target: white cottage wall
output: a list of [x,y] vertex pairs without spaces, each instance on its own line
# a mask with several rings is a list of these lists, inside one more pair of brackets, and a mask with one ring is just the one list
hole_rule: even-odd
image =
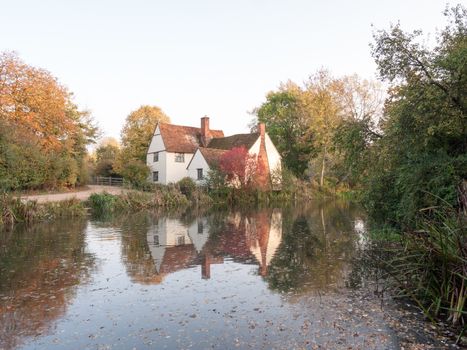
[[273,177],[272,178],[273,183],[280,184],[281,182],[280,172],[281,170],[281,157],[279,153],[273,143],[268,134],[266,132],[265,139],[265,143],[269,166],[272,175],[276,175],[279,174],[279,176]]
[[166,164],[167,174],[166,183],[173,183],[178,181],[183,178],[188,176],[187,166],[193,156],[193,153],[184,153],[184,162],[177,162],[175,161],[177,153],[167,152]]
[[[153,172],[158,172],[159,179],[157,183],[167,184],[167,152],[165,152],[165,147],[160,131],[159,126],[157,126],[148,149],[146,164],[149,166],[151,172],[150,175],[150,181],[153,181]],[[154,153],[159,151],[159,160],[156,162],[154,162]]]
[[210,168],[205,159],[199,150],[197,150],[194,155],[188,167],[188,176],[199,185],[203,183],[205,179],[201,180],[198,180],[197,175],[198,175],[197,170],[198,169],[203,169],[203,177],[206,178],[210,169]]

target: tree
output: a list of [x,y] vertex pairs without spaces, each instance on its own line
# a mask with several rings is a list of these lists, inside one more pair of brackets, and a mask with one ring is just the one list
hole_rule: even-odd
[[72,94],[64,87],[47,71],[27,65],[12,53],[2,53],[0,57],[0,121],[1,125],[0,154],[0,171],[2,175],[1,184],[7,189],[71,186],[85,182],[86,178],[85,164],[83,160],[86,154],[86,145],[92,142],[98,133],[88,112],[79,110],[72,100]]
[[122,148],[121,156],[124,163],[130,160],[139,160],[144,163],[146,162],[146,158],[147,150],[156,126],[158,122],[170,123],[170,119],[159,107],[144,105],[139,108],[128,115],[121,132]]
[[219,161],[219,169],[221,173],[225,175],[227,182],[238,188],[246,188],[253,184],[254,182],[258,167],[257,166],[256,156],[249,154],[247,148],[243,147],[236,147],[228,151],[222,155]]
[[379,126],[383,111],[384,96],[384,92],[380,83],[359,78],[357,75],[343,77],[341,80],[341,88],[338,97],[340,102],[342,118],[334,133],[333,142],[333,148],[336,153],[336,157],[340,158],[337,164],[340,180],[352,186],[360,185],[364,179],[368,174],[366,170],[371,163],[373,155],[371,146],[382,136]]
[[99,176],[116,176],[117,174],[115,171],[115,164],[120,152],[119,142],[113,138],[109,137],[103,139],[98,146],[95,151],[96,165],[95,170],[95,174]]
[[[328,71],[321,70],[310,78],[307,84],[305,93],[306,107],[309,117],[309,123],[308,125],[309,131],[313,136],[313,145],[317,153],[315,158],[320,164],[315,167],[320,169],[319,174],[319,182],[322,187],[324,184],[326,169],[326,163],[330,161],[331,154],[330,153],[334,133],[340,121],[341,111],[341,106],[339,103],[338,95],[342,82],[332,77]],[[313,167],[314,162],[310,163]]]
[[266,102],[254,110],[257,119],[252,123],[257,126],[257,121],[265,124],[267,131],[282,157],[286,167],[292,171],[296,176],[303,176],[310,158],[312,157],[314,150],[312,143],[313,139],[308,127],[308,116],[305,109],[305,104],[303,98],[303,91],[295,83],[289,82],[286,84],[281,85],[278,91],[268,93]]
[[466,120],[467,76],[467,10],[459,5],[444,12],[451,22],[437,36],[437,44],[432,48],[420,43],[421,31],[405,32],[398,25],[391,27],[389,31],[383,30],[377,31],[374,36],[373,53],[381,78],[390,84],[389,96],[386,102],[384,117],[381,123],[382,137],[375,144],[377,154],[370,169],[366,189],[366,203],[370,210],[384,218],[411,225],[419,209],[436,206],[446,202],[457,206],[457,188],[467,177],[467,124]]

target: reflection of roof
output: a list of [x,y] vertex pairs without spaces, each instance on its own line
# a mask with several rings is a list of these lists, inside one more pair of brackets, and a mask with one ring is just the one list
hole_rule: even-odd
[[220,149],[208,148],[200,147],[199,149],[204,158],[208,164],[211,168],[216,167],[218,166],[220,159],[224,153],[225,154],[227,150]]
[[166,246],[164,254],[160,268],[159,273],[163,274],[170,273],[187,268],[192,265],[197,256],[196,250],[193,244],[185,244],[187,245],[171,246]]
[[239,147],[243,146],[248,149],[250,149],[259,137],[259,133],[252,133],[250,134],[238,134],[227,137],[222,137],[214,138],[208,143],[208,148],[212,148],[226,150],[230,150],[235,147]]
[[[159,123],[160,132],[167,152],[194,153],[197,148],[201,146],[201,129],[196,127],[182,126],[164,123]],[[214,138],[223,138],[223,131],[219,130],[210,130],[210,136]]]

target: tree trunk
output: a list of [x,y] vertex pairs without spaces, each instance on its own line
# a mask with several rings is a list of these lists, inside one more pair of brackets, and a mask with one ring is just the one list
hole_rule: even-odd
[[321,176],[320,181],[320,186],[323,186],[324,184],[325,165],[326,151],[326,147],[325,145],[324,150],[322,162]]

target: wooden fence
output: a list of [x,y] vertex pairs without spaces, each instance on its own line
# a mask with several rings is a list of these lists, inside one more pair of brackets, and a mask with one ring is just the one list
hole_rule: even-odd
[[96,176],[93,181],[95,185],[110,186],[123,186],[123,178],[112,177],[108,177]]

